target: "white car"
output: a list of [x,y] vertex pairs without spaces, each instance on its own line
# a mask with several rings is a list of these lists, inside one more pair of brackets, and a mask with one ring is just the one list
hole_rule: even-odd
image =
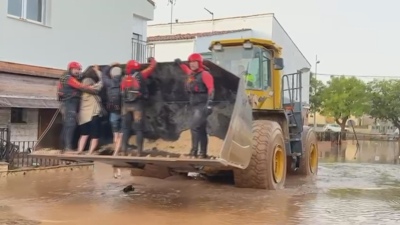
[[[335,124],[327,124],[322,128],[323,132],[341,132],[341,127],[339,125]],[[346,133],[348,130],[349,132],[348,128],[345,128]]]
[[389,140],[398,140],[399,138],[399,130],[397,127],[396,129],[393,133],[389,133],[388,136],[389,136]]

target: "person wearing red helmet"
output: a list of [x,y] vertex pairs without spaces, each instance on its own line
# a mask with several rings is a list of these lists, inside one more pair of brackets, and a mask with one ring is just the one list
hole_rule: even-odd
[[[141,66],[137,61],[133,60],[128,61],[126,65],[126,76],[122,79],[121,83],[122,103],[122,144],[122,150],[126,155],[128,152],[128,145],[130,137],[132,124],[133,123],[136,135],[136,141],[138,156],[142,156],[144,138],[143,133],[143,102],[147,99],[148,95],[148,91],[146,81],[151,74],[154,70],[157,64],[156,60],[152,56],[147,60],[150,62],[150,66],[140,72]],[[119,154],[117,148],[113,155]],[[131,114],[132,116],[128,115]]]
[[[72,151],[73,147],[73,142],[74,132],[77,125],[77,115],[80,103],[81,97],[81,92],[85,92],[93,94],[97,93],[101,87],[99,83],[90,86],[81,84],[78,79],[81,74],[82,68],[81,64],[75,61],[69,63],[67,72],[62,75],[59,80],[58,87],[58,99],[60,102],[60,111],[63,117],[63,127],[61,140],[62,140],[64,147],[64,151]],[[100,72],[97,66],[95,70],[98,75]]]
[[191,127],[192,145],[189,155],[191,157],[197,157],[199,145],[200,145],[200,158],[207,158],[208,138],[206,129],[207,125],[207,118],[212,112],[212,103],[214,99],[214,81],[213,77],[205,68],[203,64],[203,58],[201,54],[195,53],[190,55],[188,59],[189,63],[189,67],[179,59],[174,60],[188,76],[186,89],[190,94],[190,103],[194,111],[190,127]]

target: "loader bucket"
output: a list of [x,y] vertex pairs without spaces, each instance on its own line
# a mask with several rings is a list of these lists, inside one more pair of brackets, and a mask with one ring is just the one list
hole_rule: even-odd
[[[212,114],[208,118],[208,125],[207,129],[209,136],[208,154],[215,157],[215,163],[209,162],[207,163],[203,160],[187,159],[182,155],[188,153],[191,148],[190,122],[193,112],[189,103],[189,95],[185,89],[185,84],[187,77],[179,67],[173,63],[159,63],[148,81],[149,97],[145,104],[145,139],[144,148],[149,157],[133,157],[89,156],[84,155],[74,156],[65,156],[59,154],[51,156],[49,150],[59,150],[63,148],[60,140],[62,124],[61,115],[57,112],[47,130],[38,141],[35,150],[34,157],[58,158],[68,160],[105,161],[110,164],[127,164],[137,162],[167,165],[171,167],[184,164],[213,165],[228,165],[241,168],[246,168],[251,158],[252,126],[252,110],[245,91],[244,80],[209,61],[204,62],[214,77],[215,89],[215,101]],[[112,134],[110,125],[108,121],[108,116],[104,116],[102,126],[102,132],[99,150],[107,149],[112,150]],[[90,66],[84,73],[84,77],[91,77],[97,81],[97,77]],[[75,138],[76,145],[79,137],[79,128],[77,128]],[[130,144],[135,145],[135,136],[131,137]],[[105,100],[105,94],[103,90],[101,95]]]

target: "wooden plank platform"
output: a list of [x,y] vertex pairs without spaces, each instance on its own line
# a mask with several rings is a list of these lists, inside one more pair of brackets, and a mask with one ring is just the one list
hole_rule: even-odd
[[200,159],[178,158],[156,157],[146,157],[124,156],[119,156],[97,155],[80,155],[60,154],[56,154],[34,153],[29,155],[34,158],[53,159],[80,162],[100,162],[108,164],[119,167],[134,167],[138,163],[160,165],[171,167],[200,166],[206,166],[215,167],[228,166],[227,162],[221,159]]

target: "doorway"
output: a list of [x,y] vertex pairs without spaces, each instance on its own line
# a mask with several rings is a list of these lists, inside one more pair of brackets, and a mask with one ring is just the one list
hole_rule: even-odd
[[39,109],[38,118],[38,138],[37,136],[38,140],[46,130],[46,129],[49,125],[53,117],[57,110],[58,109]]

